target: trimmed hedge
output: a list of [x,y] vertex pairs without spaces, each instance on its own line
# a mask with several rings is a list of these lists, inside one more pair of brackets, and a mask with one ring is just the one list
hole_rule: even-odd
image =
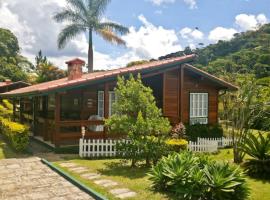
[[219,124],[211,125],[196,124],[194,125],[187,125],[186,128],[186,134],[189,140],[193,141],[197,141],[198,136],[199,137],[204,138],[219,138],[223,137],[223,130],[221,126]]
[[16,122],[13,122],[8,119],[6,119],[2,117],[0,117],[0,129],[2,134],[5,135],[10,142],[13,148],[17,151],[25,151],[29,143],[29,130],[27,126],[20,124]]

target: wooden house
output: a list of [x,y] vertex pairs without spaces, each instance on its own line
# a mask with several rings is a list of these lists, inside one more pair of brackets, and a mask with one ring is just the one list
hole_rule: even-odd
[[157,106],[162,109],[163,115],[169,119],[172,124],[180,122],[192,124],[197,123],[208,124],[214,124],[218,122],[218,98],[220,90],[238,90],[235,86],[203,71],[192,66],[191,64],[195,56],[192,55],[151,62],[140,65],[112,70],[83,74],[82,67],[85,63],[83,60],[76,59],[66,62],[68,66],[68,77],[61,79],[44,83],[38,84],[1,94],[0,96],[11,99],[15,105],[21,106],[14,106],[14,116],[22,122],[31,124],[34,136],[50,143],[57,147],[70,144],[78,144],[79,138],[81,138],[81,126],[86,127],[85,138],[107,138],[112,136],[107,134],[104,128],[104,118],[108,118],[112,113],[112,105],[116,98],[115,97],[114,89],[116,85],[117,76],[127,76],[131,73],[135,75],[140,73],[142,77],[143,83],[151,88],[156,99]]

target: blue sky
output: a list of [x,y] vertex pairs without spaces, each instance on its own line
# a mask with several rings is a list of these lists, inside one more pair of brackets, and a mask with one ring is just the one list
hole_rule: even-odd
[[[155,58],[168,53],[181,50],[187,45],[194,49],[201,42],[205,44],[215,43],[219,40],[228,40],[232,38],[235,33],[250,30],[255,30],[262,24],[269,23],[270,13],[269,0],[136,0],[112,0],[107,9],[105,16],[105,20],[112,20],[120,23],[130,28],[130,33],[122,38],[127,42],[126,47],[119,47],[109,44],[96,36],[94,38],[94,69],[109,69],[124,66],[127,62],[135,60]],[[52,19],[52,15],[66,6],[66,0],[0,0],[0,27],[7,28],[13,31],[19,40],[21,48],[21,53],[33,61],[35,56],[40,48],[57,66],[64,68],[64,62],[69,59],[76,57],[80,57],[86,60],[87,52],[87,39],[86,35],[81,35],[76,38],[64,49],[59,51],[56,44],[57,36],[63,25],[55,23]]]

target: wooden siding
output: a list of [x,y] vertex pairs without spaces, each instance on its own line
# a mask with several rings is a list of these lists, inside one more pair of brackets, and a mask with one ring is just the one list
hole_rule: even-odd
[[179,115],[179,87],[180,89],[179,82],[179,70],[174,70],[172,71],[168,71],[164,73],[164,77],[163,78],[164,82],[163,89],[163,115],[169,118],[171,122],[175,122],[178,121]]
[[208,108],[208,123],[211,124],[217,123],[218,113],[218,89],[213,86],[209,81],[201,77],[197,76],[195,76],[187,70],[184,70],[184,74],[183,101],[183,117],[182,121],[185,123],[189,123],[189,94],[193,92],[199,92],[208,93],[208,101],[209,99]]

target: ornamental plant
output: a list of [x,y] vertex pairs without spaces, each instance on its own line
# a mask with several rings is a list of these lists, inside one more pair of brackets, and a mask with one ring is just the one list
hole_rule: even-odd
[[163,157],[150,171],[149,176],[153,183],[152,187],[158,190],[169,192],[175,195],[177,199],[192,200],[226,200],[230,199],[237,200],[244,200],[248,198],[249,194],[249,190],[243,173],[239,168],[228,163],[218,162],[212,160],[208,157],[194,154],[192,152],[184,151],[185,152],[172,154],[167,157]]
[[132,161],[132,167],[140,160],[145,160],[148,166],[151,162],[155,162],[166,152],[163,148],[165,147],[165,138],[168,137],[171,127],[168,119],[163,117],[161,111],[157,106],[151,88],[144,86],[139,74],[136,79],[130,74],[130,78],[126,80],[124,77],[118,77],[117,88],[116,86],[115,92],[117,99],[113,106],[114,114],[109,119],[104,120],[109,133],[124,135],[130,141],[118,144],[118,150],[122,152],[122,156]]

